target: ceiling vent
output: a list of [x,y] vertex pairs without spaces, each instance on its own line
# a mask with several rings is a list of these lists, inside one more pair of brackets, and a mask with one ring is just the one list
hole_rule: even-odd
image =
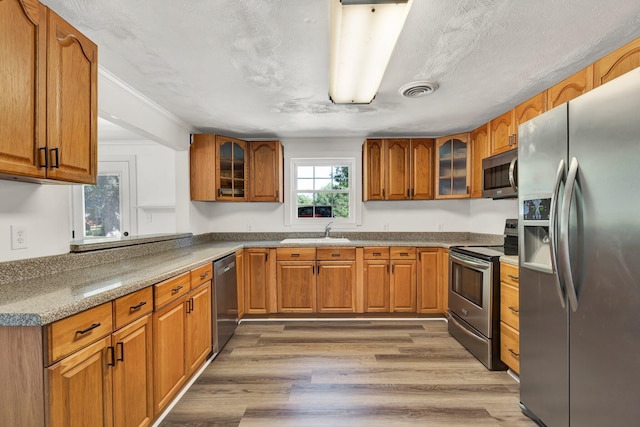
[[399,93],[403,96],[409,98],[414,98],[419,97],[433,93],[438,87],[438,83],[427,81],[421,81],[417,82],[412,82],[407,84],[403,86],[399,89]]

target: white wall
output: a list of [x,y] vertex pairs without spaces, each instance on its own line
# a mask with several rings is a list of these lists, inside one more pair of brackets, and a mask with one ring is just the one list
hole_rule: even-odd
[[176,232],[176,151],[153,141],[136,141],[101,142],[99,149],[99,159],[105,156],[113,157],[126,156],[134,156],[136,165],[137,200],[133,201],[135,205],[132,210],[137,217],[137,235],[143,235]]

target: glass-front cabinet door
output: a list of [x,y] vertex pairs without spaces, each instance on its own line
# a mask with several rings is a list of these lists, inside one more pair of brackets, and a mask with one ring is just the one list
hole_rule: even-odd
[[216,200],[239,201],[248,200],[247,181],[248,171],[247,146],[246,142],[238,139],[227,137],[217,136],[216,141],[216,167],[217,171],[216,176]]
[[436,141],[436,153],[437,157],[436,162],[436,198],[465,198],[469,197],[469,157],[470,150],[469,141],[469,133],[465,133],[439,138]]

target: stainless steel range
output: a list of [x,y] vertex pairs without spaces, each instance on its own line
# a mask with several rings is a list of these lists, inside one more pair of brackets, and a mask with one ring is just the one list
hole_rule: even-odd
[[505,240],[503,246],[480,247],[467,246],[463,247],[451,247],[449,255],[449,297],[448,328],[450,333],[490,370],[505,370],[506,366],[500,360],[499,326],[500,300],[499,284],[500,270],[499,257],[505,255],[514,255],[518,253],[517,219],[507,219],[505,226]]

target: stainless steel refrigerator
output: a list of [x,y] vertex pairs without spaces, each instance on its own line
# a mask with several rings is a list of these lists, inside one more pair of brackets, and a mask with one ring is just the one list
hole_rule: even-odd
[[522,411],[541,424],[549,427],[568,426],[640,426],[640,69],[636,69],[610,82],[519,126],[519,171],[520,309],[520,395]]

